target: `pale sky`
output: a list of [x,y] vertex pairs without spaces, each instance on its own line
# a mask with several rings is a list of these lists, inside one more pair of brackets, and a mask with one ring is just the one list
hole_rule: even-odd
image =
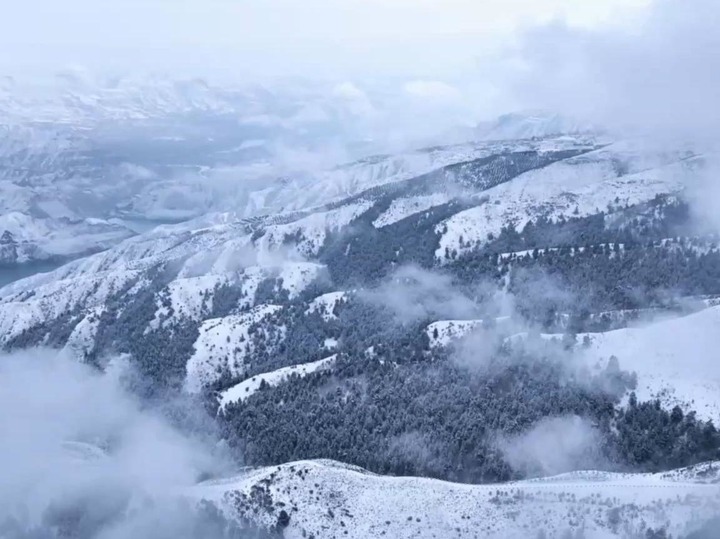
[[551,25],[526,33],[520,53],[523,68],[510,75],[504,84],[500,84],[506,93],[514,93],[517,100],[546,110],[559,111],[574,117],[587,118],[614,128],[638,130],[656,137],[720,141],[720,108],[717,103],[720,92],[720,0],[655,0],[641,23],[626,31],[598,28],[591,31]]
[[393,74],[424,77],[471,66],[473,61],[511,45],[518,30],[556,20],[565,20],[571,27],[594,28],[626,23],[642,13],[651,0],[61,0],[25,0],[7,3],[0,19],[0,68],[5,72],[58,69],[72,64],[105,71],[159,70],[204,76],[218,74],[241,78],[261,76],[312,75],[341,78],[355,74],[364,76]]

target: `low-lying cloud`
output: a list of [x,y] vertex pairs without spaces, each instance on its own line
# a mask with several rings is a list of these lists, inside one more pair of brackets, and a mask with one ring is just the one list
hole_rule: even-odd
[[377,289],[365,291],[361,295],[366,301],[383,306],[391,310],[402,323],[425,319],[471,319],[477,317],[480,311],[477,303],[453,285],[452,280],[449,276],[423,269],[412,264],[398,269]]
[[213,506],[202,507],[180,495],[202,478],[225,470],[228,466],[204,440],[195,439],[173,427],[159,415],[143,407],[125,392],[116,371],[102,374],[50,351],[41,350],[0,357],[0,440],[0,536],[12,538],[29,537],[86,537],[114,539],[134,537],[223,537],[214,533],[229,526]]
[[501,437],[496,443],[512,468],[526,476],[531,477],[554,475],[576,470],[591,469],[598,469],[602,461],[601,453],[602,439],[599,432],[585,419],[574,415],[543,419],[525,432],[513,437]]

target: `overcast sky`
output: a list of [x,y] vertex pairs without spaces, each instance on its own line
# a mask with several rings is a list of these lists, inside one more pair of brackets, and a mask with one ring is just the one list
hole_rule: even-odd
[[701,132],[715,138],[720,126],[720,108],[716,103],[720,90],[720,0],[23,0],[6,4],[0,23],[0,74],[43,76],[70,68],[86,68],[93,75],[144,75],[151,73],[181,77],[205,77],[212,83],[243,83],[295,76],[322,80],[359,104],[364,101],[363,90],[373,89],[373,99],[381,99],[385,87],[408,98],[408,116],[426,119],[430,115],[472,122],[512,110],[544,109],[607,126],[694,136]]
[[7,3],[0,19],[0,67],[5,73],[38,72],[79,64],[95,71],[163,70],[185,75],[222,75],[239,79],[300,74],[327,77],[365,76],[395,74],[402,76],[438,76],[470,68],[485,57],[513,44],[518,30],[561,19],[573,27],[594,28],[631,21],[651,0],[59,0],[25,0]]
[[[717,103],[720,89],[720,0],[655,0],[646,11],[642,23],[627,29],[597,28],[590,30],[557,25],[547,25],[526,33],[517,57],[523,69],[511,70],[507,80],[499,86],[513,93],[519,102],[531,103],[536,107],[585,118],[618,129],[642,130],[647,134],[686,138],[716,140],[720,135],[720,108]],[[495,73],[501,72],[500,66],[496,66]]]

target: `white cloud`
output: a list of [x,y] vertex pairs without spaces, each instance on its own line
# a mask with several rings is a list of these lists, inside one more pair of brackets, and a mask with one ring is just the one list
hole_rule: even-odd
[[[45,350],[0,355],[0,404],[7,413],[0,414],[0,522],[3,537],[30,537],[29,530],[72,515],[64,524],[87,532],[76,535],[86,537],[184,537],[176,532],[195,524],[189,505],[185,514],[174,510],[182,490],[194,485],[202,473],[226,471],[225,463],[207,446],[177,430],[125,392],[119,380],[123,368],[116,364],[120,372],[103,375],[88,367],[58,356],[56,352]],[[10,525],[28,528],[28,532],[14,534]],[[129,510],[132,499],[138,501],[136,511]]]
[[596,0],[591,2],[568,0],[305,0],[106,0],[99,2],[92,0],[27,0],[8,4],[0,21],[0,66],[34,66],[39,69],[73,63],[88,65],[93,69],[148,69],[220,72],[238,77],[318,73],[328,76],[354,72],[394,74],[400,72],[427,73],[455,66],[471,66],[474,58],[511,36],[519,26],[563,18],[575,25],[591,26],[604,23],[615,10],[629,6],[642,6],[648,0]]
[[578,470],[598,469],[604,463],[600,455],[600,436],[596,429],[587,421],[577,416],[564,416],[566,417],[548,418],[541,420],[525,432],[514,437],[501,439],[499,446],[509,463],[516,471],[532,476],[548,476]]
[[335,85],[332,91],[333,96],[341,100],[350,112],[358,116],[362,116],[366,117],[373,116],[376,112],[375,108],[372,104],[367,94],[361,89],[353,83],[346,81]]
[[456,88],[448,84],[441,81],[423,80],[417,80],[406,83],[404,87],[405,92],[412,96],[427,99],[452,102],[459,101],[462,97],[461,92]]
[[[195,479],[200,461],[194,460],[200,456],[191,450],[191,445],[157,416],[140,414],[139,405],[122,390],[117,378],[110,375],[103,376],[52,351],[32,351],[0,356],[2,379],[2,404],[9,406],[23,395],[25,402],[17,414],[6,414],[0,422],[0,432],[5,441],[2,450],[5,478],[11,471],[17,481],[28,481],[54,459],[64,442],[108,443],[115,436],[123,437],[123,442],[114,446],[119,459],[127,457],[125,474],[132,480],[136,480],[135,474],[144,474],[143,480],[184,484]],[[150,459],[157,457],[146,446],[143,457],[137,450],[136,441],[149,433],[155,433],[147,438],[161,450],[172,446],[178,449],[173,452],[166,452],[161,464],[148,465]],[[30,466],[41,466],[36,472],[29,473]],[[20,473],[24,465],[28,465],[28,471]],[[0,490],[1,495],[7,494],[6,490]],[[10,462],[18,466],[7,467]]]
[[396,271],[377,289],[363,291],[361,297],[371,303],[384,306],[394,313],[401,322],[408,322],[427,318],[444,319],[470,319],[477,318],[479,313],[479,306],[470,298],[453,287],[452,280],[447,276],[439,274],[414,266],[403,266]]
[[518,63],[520,70],[514,73],[513,88],[520,102],[526,106],[543,108],[584,117],[618,129],[641,129],[646,133],[698,138],[699,134],[714,137],[720,123],[720,108],[716,105],[720,88],[720,34],[716,31],[720,23],[720,4],[715,0],[656,0],[642,21],[634,27],[612,27],[584,30],[556,24],[534,30],[527,35]]
[[350,82],[344,82],[336,85],[333,89],[333,94],[339,97],[344,98],[348,100],[367,100],[367,95],[359,88],[354,84]]

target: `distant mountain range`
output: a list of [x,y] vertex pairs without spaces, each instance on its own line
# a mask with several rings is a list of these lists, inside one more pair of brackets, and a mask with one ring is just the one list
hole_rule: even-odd
[[[259,86],[233,88],[213,86],[201,80],[131,79],[96,80],[85,73],[60,73],[52,84],[21,84],[7,77],[0,88],[0,233],[8,231],[22,244],[16,256],[5,253],[4,264],[70,258],[101,250],[141,229],[160,223],[176,222],[212,212],[229,211],[249,217],[310,207],[357,192],[388,179],[405,178],[437,168],[474,150],[468,146],[442,150],[393,152],[391,156],[366,158],[375,151],[391,146],[386,122],[394,121],[383,109],[400,101],[402,96],[369,95],[348,83],[329,88],[294,82],[277,91]],[[463,127],[456,135],[461,139],[515,139],[579,132],[557,116],[508,115],[493,124],[473,130]],[[418,131],[407,125],[397,125],[397,137]],[[406,138],[404,148],[413,144],[412,138]],[[354,156],[364,156],[362,161],[352,163]]]

